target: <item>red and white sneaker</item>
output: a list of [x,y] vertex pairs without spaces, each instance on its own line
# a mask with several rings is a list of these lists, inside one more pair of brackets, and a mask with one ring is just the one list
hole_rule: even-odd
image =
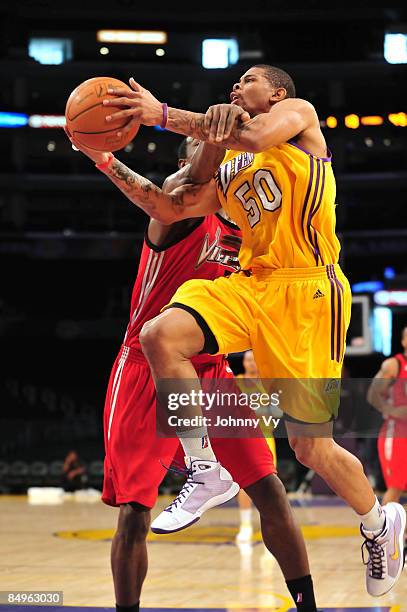
[[203,513],[211,508],[218,506],[232,499],[238,492],[240,488],[238,484],[234,482],[230,474],[219,462],[203,460],[195,457],[185,457],[188,477],[178,496],[164,511],[155,518],[151,525],[151,530],[155,533],[164,534],[179,531],[186,528],[199,520]]

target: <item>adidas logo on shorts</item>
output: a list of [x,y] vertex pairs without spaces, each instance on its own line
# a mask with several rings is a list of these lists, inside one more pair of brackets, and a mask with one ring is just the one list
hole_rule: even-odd
[[314,299],[320,298],[325,296],[324,295],[318,288],[317,290],[313,296],[313,300]]

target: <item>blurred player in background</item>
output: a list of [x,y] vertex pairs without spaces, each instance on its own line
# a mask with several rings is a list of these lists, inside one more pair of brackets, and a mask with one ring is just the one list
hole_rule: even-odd
[[[258,370],[252,350],[249,350],[244,353],[242,363],[245,372],[237,375],[237,382],[241,392],[249,395],[253,393],[265,393],[266,391],[261,383]],[[242,490],[240,490],[238,496],[240,523],[239,531],[236,537],[236,542],[241,543],[250,542],[253,534],[252,515],[253,504],[247,494]],[[274,437],[271,432],[264,432],[268,445],[273,455],[275,465],[277,466],[276,446]]]
[[63,473],[64,481],[63,486],[66,491],[71,492],[82,489],[85,487],[88,481],[88,477],[86,471],[86,467],[79,457],[77,451],[73,450],[70,450],[65,458],[63,466]]
[[382,364],[369,389],[368,396],[368,401],[383,415],[384,421],[378,437],[378,452],[383,475],[387,489],[382,501],[382,505],[392,502],[399,502],[402,493],[407,490],[407,326],[402,329],[401,340],[403,351],[385,360]]
[[[72,144],[86,154],[131,201],[150,215],[131,303],[130,319],[123,343],[111,373],[104,410],[105,468],[102,500],[107,504],[120,507],[117,530],[112,543],[111,562],[118,612],[135,612],[139,610],[141,588],[147,572],[147,555],[146,540],[151,518],[150,512],[156,502],[159,486],[179,446],[178,438],[158,438],[156,434],[156,395],[150,368],[141,350],[139,335],[144,323],[158,314],[180,284],[191,278],[214,279],[238,267],[236,256],[222,249],[221,242],[224,237],[229,247],[239,243],[240,230],[220,214],[171,223],[172,208],[177,202],[177,192],[187,180],[196,157],[202,155],[201,168],[212,168],[214,156],[220,155],[215,147],[201,144],[191,138],[185,139],[179,150],[179,172],[166,179],[162,190],[128,168],[111,154],[83,148],[71,138]],[[171,515],[182,502],[190,503],[194,511],[194,493],[204,491],[214,472],[220,476],[221,488],[217,490],[225,502],[236,494],[240,486],[245,489],[260,512],[263,539],[270,552],[276,557],[298,610],[316,612],[316,605],[304,540],[294,520],[282,483],[277,477],[272,455],[264,438],[222,439],[213,441],[217,454],[225,467],[200,459],[190,462],[182,496],[166,510]],[[235,378],[224,356],[201,354],[192,360],[198,378]],[[199,473],[199,483],[194,482],[193,475]],[[207,181],[206,170],[199,176]]]
[[[172,298],[165,311],[142,329],[141,342],[157,385],[164,387],[167,378],[185,381],[195,378],[189,358],[203,350],[211,354],[237,352],[252,348],[262,379],[277,378],[291,380],[285,387],[284,409],[289,440],[298,460],[321,476],[333,490],[353,508],[361,523],[361,532],[368,555],[366,562],[366,588],[371,595],[379,596],[389,591],[399,579],[403,566],[402,551],[406,514],[402,506],[393,502],[381,507],[358,459],[335,442],[332,435],[332,421],[337,413],[341,372],[351,309],[350,286],[338,263],[340,244],[335,232],[335,208],[336,186],[329,152],[315,109],[308,101],[297,98],[293,79],[284,70],[265,64],[253,66],[243,74],[230,93],[231,105],[216,105],[203,114],[168,107],[130,78],[130,84],[134,91],[110,90],[118,98],[102,102],[108,106],[123,106],[124,110],[113,112],[105,121],[133,118],[145,125],[165,124],[166,129],[228,148],[215,177],[199,191],[183,193],[173,217],[174,222],[191,215],[191,204],[195,215],[214,213],[222,207],[242,230],[242,245],[239,256],[241,272],[214,281],[192,280],[181,287]],[[188,518],[181,506],[170,516],[164,511],[154,522],[152,527],[169,530],[183,529],[195,519],[192,513]],[[186,456],[195,455],[199,438],[207,433],[203,427],[193,433],[197,438],[181,437]],[[309,396],[291,381],[301,380],[313,383],[316,392]],[[198,455],[215,463],[216,456],[209,444]],[[215,481],[212,496],[202,497],[198,515],[216,494]],[[183,409],[190,417],[193,406]],[[333,386],[323,382],[327,378],[333,380]]]

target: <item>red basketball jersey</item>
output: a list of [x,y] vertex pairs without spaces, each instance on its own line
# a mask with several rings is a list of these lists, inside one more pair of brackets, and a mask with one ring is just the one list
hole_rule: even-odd
[[392,402],[395,407],[400,406],[407,406],[407,358],[402,354],[398,354],[394,356],[398,362],[399,368],[399,372],[397,378],[394,383],[391,390],[392,398]]
[[[385,418],[379,434],[379,455],[387,486],[394,486],[398,488],[404,488],[407,478],[406,474],[407,456],[407,417],[402,417],[393,416]],[[397,407],[403,407],[407,406],[407,358],[402,354],[398,354],[393,357],[398,361],[399,367],[399,372],[391,388],[390,393],[391,401],[397,413]]]
[[240,231],[236,226],[219,215],[215,214],[197,220],[196,225],[191,228],[189,234],[180,240],[164,249],[157,248],[149,241],[147,235],[144,241],[138,272],[133,290],[131,302],[130,320],[123,343],[128,346],[140,351],[139,334],[144,324],[159,314],[161,309],[168,303],[178,287],[188,280],[200,278],[211,280],[224,275],[227,271],[232,272],[239,268],[237,261],[220,246],[220,241],[224,235],[241,236]]

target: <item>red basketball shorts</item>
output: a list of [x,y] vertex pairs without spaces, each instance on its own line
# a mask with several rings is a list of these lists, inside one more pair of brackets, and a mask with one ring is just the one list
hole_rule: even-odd
[[407,491],[407,422],[402,420],[389,418],[383,423],[378,440],[378,449],[380,462],[383,475],[387,488],[396,488],[400,490]]
[[[123,346],[112,369],[107,392],[104,411],[104,434],[105,448],[104,479],[102,501],[113,506],[133,502],[152,508],[156,502],[159,486],[167,471],[165,467],[170,465],[180,444],[178,439],[159,438],[156,434],[156,418],[155,389],[149,367],[144,358],[139,352]],[[265,476],[276,472],[272,455],[264,438],[250,439],[212,439],[211,442],[218,459],[242,488],[249,486]],[[200,378],[231,378],[233,375],[225,358],[217,356],[209,363],[195,367]]]

